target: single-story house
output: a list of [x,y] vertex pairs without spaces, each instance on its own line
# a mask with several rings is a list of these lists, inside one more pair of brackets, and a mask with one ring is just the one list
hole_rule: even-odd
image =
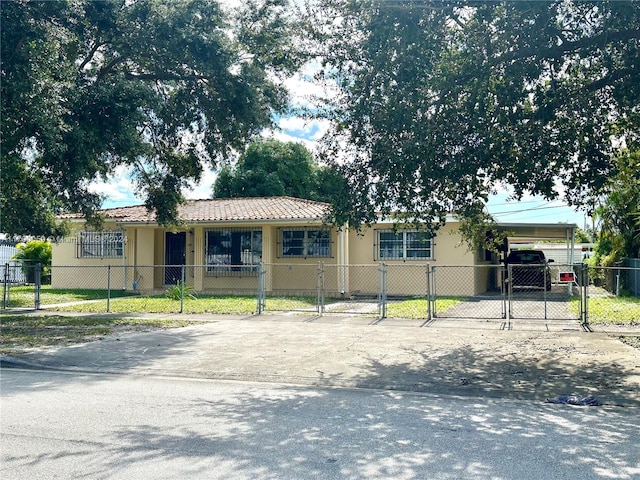
[[264,276],[261,280],[267,293],[313,292],[317,289],[318,269],[322,269],[324,286],[329,295],[376,294],[378,287],[378,266],[384,262],[388,269],[390,295],[423,295],[426,291],[425,265],[469,267],[468,273],[458,275],[446,288],[448,295],[474,295],[491,289],[495,279],[485,270],[470,267],[496,264],[500,259],[470,250],[460,240],[455,219],[451,218],[433,239],[419,229],[395,228],[392,222],[383,220],[360,232],[346,228],[339,229],[325,223],[329,204],[289,197],[189,200],[178,208],[181,227],[168,228],[158,225],[153,214],[143,205],[106,209],[101,212],[105,219],[103,231],[86,230],[83,218],[75,214],[60,215],[72,224],[75,233],[53,245],[52,288],[106,288],[105,274],[85,275],[79,269],[92,266],[114,268],[109,287],[146,292],[160,291],[182,279],[197,292],[255,292],[259,279],[259,265],[263,265]]

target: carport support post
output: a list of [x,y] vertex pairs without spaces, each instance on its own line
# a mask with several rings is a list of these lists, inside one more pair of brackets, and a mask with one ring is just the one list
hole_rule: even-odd
[[[574,261],[575,241],[575,229],[572,227],[567,230],[566,234],[567,238],[567,250],[568,248],[567,256],[570,269],[573,270]],[[567,293],[570,297],[573,295],[572,286],[571,282],[567,282]]]

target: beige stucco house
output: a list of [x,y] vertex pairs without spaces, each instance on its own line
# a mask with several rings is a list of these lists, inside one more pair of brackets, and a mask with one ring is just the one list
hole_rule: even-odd
[[[154,215],[142,205],[102,210],[105,228],[101,231],[86,230],[83,218],[74,214],[60,216],[72,224],[75,233],[53,245],[52,288],[108,288],[117,288],[147,292],[160,292],[181,280],[198,292],[213,292],[255,293],[260,280],[266,293],[311,293],[317,290],[320,270],[324,290],[330,295],[375,294],[379,288],[378,269],[385,264],[388,295],[424,295],[427,289],[426,266],[449,270],[447,283],[439,282],[439,294],[470,296],[488,291],[496,286],[495,269],[477,267],[496,265],[498,258],[469,250],[460,240],[455,219],[451,218],[434,238],[429,238],[425,232],[401,227],[395,230],[392,222],[381,220],[371,227],[359,232],[345,228],[340,229],[326,224],[324,220],[329,212],[329,204],[288,197],[191,200],[179,207],[180,228],[167,228],[157,224]],[[550,228],[510,224],[510,228],[520,229],[530,238],[550,232]]]
[[[393,223],[383,221],[360,232],[332,227],[323,222],[329,210],[328,204],[289,197],[190,200],[178,209],[182,227],[171,229],[157,225],[154,215],[142,205],[103,210],[104,229],[98,232],[85,229],[85,222],[79,215],[61,215],[72,224],[75,233],[53,245],[52,288],[105,288],[106,266],[111,267],[110,288],[135,289],[144,292],[159,291],[180,280],[184,266],[184,282],[198,292],[254,292],[257,286],[259,265],[263,264],[265,290],[272,293],[311,292],[317,290],[318,268],[322,268],[324,287],[330,294],[375,293],[377,289],[377,270],[383,262],[388,268],[390,295],[421,295],[426,291],[425,265],[471,266],[488,262],[461,244],[455,221],[448,222],[435,238],[429,238],[425,232],[405,228],[393,229]],[[471,295],[488,290],[487,279],[481,274],[463,276],[450,290],[450,294]]]

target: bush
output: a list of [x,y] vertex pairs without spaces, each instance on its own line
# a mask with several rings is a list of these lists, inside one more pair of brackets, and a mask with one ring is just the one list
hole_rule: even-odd
[[41,273],[41,283],[45,284],[50,283],[52,255],[52,244],[44,240],[32,240],[25,243],[19,243],[16,247],[18,251],[11,259],[22,261],[22,268],[28,283],[35,283],[35,267],[38,262],[41,266],[40,275]]
[[196,299],[196,296],[194,292],[194,288],[190,286],[186,285],[179,281],[178,283],[168,288],[165,294],[166,297],[173,300],[180,300],[181,298],[188,299]]

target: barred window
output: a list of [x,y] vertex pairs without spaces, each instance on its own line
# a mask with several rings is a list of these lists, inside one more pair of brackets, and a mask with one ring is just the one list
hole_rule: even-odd
[[206,272],[212,274],[224,274],[226,272],[253,273],[257,272],[257,268],[262,260],[262,231],[258,229],[220,228],[205,230],[205,254]]
[[398,231],[388,230],[376,230],[377,242],[377,247],[376,252],[379,260],[427,260],[433,258],[433,253],[431,236],[426,232],[411,230]]
[[322,228],[287,228],[279,230],[280,241],[281,245],[281,252],[283,257],[331,257],[331,234],[330,230]]
[[80,232],[76,242],[77,246],[77,258],[119,258],[123,256],[124,237],[122,231],[102,231],[98,232]]

